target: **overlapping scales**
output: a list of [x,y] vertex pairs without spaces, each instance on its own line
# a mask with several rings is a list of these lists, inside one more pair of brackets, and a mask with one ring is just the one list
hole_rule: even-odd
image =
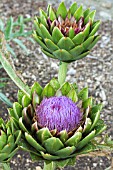
[[19,139],[20,141],[21,135],[21,130],[19,130],[15,131],[13,123],[10,119],[6,125],[2,118],[0,118],[0,163],[6,162],[10,161],[13,156],[15,155],[18,150],[18,144],[17,146]]
[[[37,82],[31,88],[31,95],[32,99],[29,98],[21,91],[18,92],[18,102],[15,102],[12,109],[9,109],[9,113],[13,119],[14,124],[16,129],[22,129],[23,139],[20,143],[20,147],[26,151],[30,152],[32,159],[38,160],[39,159],[43,159],[52,161],[56,161],[59,166],[68,164],[72,163],[75,157],[80,154],[87,153],[96,149],[96,145],[93,145],[92,140],[106,129],[106,125],[104,123],[100,118],[100,112],[102,108],[101,104],[98,105],[94,104],[92,97],[88,97],[88,88],[84,88],[78,92],[76,84],[72,84],[65,82],[61,87],[56,79],[52,79],[43,89]],[[74,102],[79,102],[82,108],[83,117],[81,122],[78,127],[73,130],[68,132],[65,129],[59,132],[55,129],[50,130],[46,127],[41,127],[38,125],[38,121],[36,117],[35,109],[36,111],[36,106],[40,104],[43,99],[52,97],[53,96],[65,96],[69,98]]]
[[91,49],[92,49],[99,39],[100,37],[99,35],[95,35],[100,25],[100,21],[94,21],[95,11],[90,11],[90,9],[83,10],[82,6],[78,7],[76,3],[72,4],[68,11],[65,6],[64,2],[62,2],[56,11],[50,6],[48,6],[47,13],[40,9],[40,17],[35,17],[35,19],[34,23],[36,28],[36,31],[34,31],[33,36],[36,41],[41,47],[42,48],[42,52],[46,54],[47,56],[51,58],[58,59],[65,62],[70,62],[84,58],[85,56],[89,54]]

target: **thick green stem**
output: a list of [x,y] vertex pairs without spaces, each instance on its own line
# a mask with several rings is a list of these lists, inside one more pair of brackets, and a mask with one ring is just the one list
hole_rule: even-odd
[[42,170],[55,170],[56,169],[56,165],[55,162],[44,162],[44,169]]
[[61,86],[63,86],[61,85],[65,82],[67,70],[68,63],[62,62],[60,62],[59,71],[58,76],[58,80]]

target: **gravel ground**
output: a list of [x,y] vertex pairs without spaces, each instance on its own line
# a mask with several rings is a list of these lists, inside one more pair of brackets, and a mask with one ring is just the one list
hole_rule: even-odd
[[[97,102],[101,102],[104,104],[104,108],[100,116],[105,120],[105,122],[108,126],[107,133],[113,137],[113,76],[113,23],[111,19],[113,8],[113,4],[112,0],[104,1],[100,0],[98,1],[90,0],[91,1],[84,0],[85,7],[92,5],[91,6],[92,9],[97,9],[97,18],[102,18],[102,23],[99,32],[101,35],[101,39],[96,46],[91,52],[86,59],[80,60],[69,65],[69,70],[67,74],[67,80],[71,82],[77,82],[80,88],[87,86],[89,87],[89,94],[95,97]],[[57,78],[58,66],[58,61],[52,59],[48,59],[42,55],[38,45],[32,45],[28,42],[25,42],[30,50],[30,55],[23,54],[21,50],[16,47],[17,58],[13,59],[16,68],[22,75],[28,85],[32,85],[34,81],[38,81],[43,87],[53,76]],[[45,9],[47,5],[47,1],[31,0],[0,0],[0,17],[6,20],[10,16],[17,18],[18,14],[22,14],[26,17],[34,16],[38,14],[38,7]],[[112,156],[108,157],[96,157],[92,158],[88,157],[79,158],[75,166],[73,167],[66,167],[65,170],[105,170],[107,167],[112,166],[110,169],[113,169],[113,160]],[[13,158],[11,162],[11,166],[12,170],[38,170],[38,166],[42,166],[42,163],[38,162],[39,163],[32,163],[30,159],[28,154],[21,151]],[[16,96],[18,88],[15,86],[11,80],[9,80],[6,87],[3,90],[4,92],[10,99],[13,102],[17,100]],[[6,104],[0,103],[0,112],[1,116],[6,120],[8,116],[7,113],[7,109]],[[0,77],[7,77],[6,73],[2,70],[0,70]],[[57,1],[48,1],[57,6]],[[66,1],[67,7],[71,1]],[[79,0],[79,4],[83,1]]]

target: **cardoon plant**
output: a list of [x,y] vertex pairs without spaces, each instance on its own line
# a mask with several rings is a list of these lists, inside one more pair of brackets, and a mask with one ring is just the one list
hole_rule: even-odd
[[[99,22],[93,22],[94,14],[96,12],[90,12],[89,9],[83,12],[82,7],[78,8],[75,2],[70,8],[68,12],[62,2],[56,12],[49,5],[47,14],[41,10],[41,17],[38,17],[36,22],[37,30],[33,35],[42,47],[44,53],[53,58],[57,58],[63,63],[60,67],[59,70],[58,80],[53,78],[44,88],[37,82],[34,83],[32,87],[29,87],[21,81],[7,60],[9,54],[7,53],[3,34],[1,34],[1,45],[0,60],[4,68],[12,79],[20,89],[18,92],[18,101],[14,103],[12,108],[8,109],[10,118],[13,122],[14,130],[19,133],[21,129],[21,140],[16,140],[15,144],[18,144],[19,148],[24,150],[30,153],[31,159],[35,161],[44,160],[44,170],[52,170],[59,166],[61,168],[67,165],[74,165],[77,156],[91,152],[98,151],[104,147],[110,148],[113,147],[113,143],[111,140],[101,141],[98,142],[98,136],[107,128],[100,116],[100,112],[102,108],[102,104],[97,104],[93,98],[88,96],[88,88],[84,88],[79,90],[76,83],[65,82],[66,73],[67,69],[66,70],[67,63],[81,58],[87,54],[89,49],[94,45],[98,38],[94,36],[98,26],[99,26]],[[77,56],[73,56],[69,51],[74,50]],[[7,142],[0,149],[1,154]],[[64,36],[60,37],[59,42],[56,42],[60,35]],[[56,49],[59,54],[58,57],[56,57]],[[69,48],[72,43],[73,45],[72,49]],[[60,51],[64,51],[60,56]],[[6,137],[10,134],[6,133]],[[66,43],[63,42],[66,38]],[[1,163],[5,160],[0,160]],[[53,35],[54,29],[56,30]],[[0,140],[3,141],[1,136]],[[41,29],[38,29],[40,25]],[[85,47],[85,50],[81,49]],[[92,41],[88,40],[92,39]],[[7,161],[6,157],[5,161]]]

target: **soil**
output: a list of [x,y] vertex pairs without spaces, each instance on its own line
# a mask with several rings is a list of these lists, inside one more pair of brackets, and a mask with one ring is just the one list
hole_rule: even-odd
[[[91,9],[96,9],[97,11],[96,18],[101,18],[102,22],[101,26],[99,30],[99,34],[101,34],[101,39],[88,56],[82,60],[80,60],[69,65],[69,70],[67,74],[67,80],[71,82],[77,82],[80,88],[87,86],[89,87],[89,94],[96,98],[97,103],[102,102],[104,106],[101,116],[104,120],[108,127],[106,131],[113,139],[113,76],[113,23],[111,19],[112,18],[113,4],[112,0],[102,1],[93,0],[91,1],[85,0],[84,2],[84,6],[87,7],[91,6]],[[53,76],[57,78],[58,68],[58,61],[51,59],[49,59],[45,56],[43,56],[38,45],[36,44],[32,44],[24,39],[23,39],[28,48],[30,52],[29,55],[24,54],[21,49],[16,46],[14,47],[16,52],[17,58],[13,58],[14,65],[17,71],[20,72],[26,83],[31,86],[34,81],[38,81],[43,87]],[[12,16],[16,19],[18,15],[22,14],[26,17],[37,16],[39,7],[46,9],[48,2],[49,2],[57,6],[59,1],[55,0],[55,1],[28,0],[0,0],[0,17],[6,22],[7,18]],[[107,156],[101,157],[96,157],[92,158],[88,157],[79,158],[76,163],[75,167],[67,167],[63,169],[68,170],[104,170],[109,167],[109,169],[113,170],[113,159],[111,154],[108,158]],[[17,155],[12,159],[11,164],[11,170],[38,170],[38,166],[43,166],[41,162],[32,163],[28,154],[24,152],[19,151]],[[10,79],[6,86],[3,90],[4,93],[12,102],[17,101],[17,96],[16,96],[18,89]],[[0,114],[5,121],[8,117],[7,106],[0,101]],[[2,68],[0,71],[0,77],[7,77],[7,75]],[[72,1],[66,1],[66,5],[69,6]],[[31,30],[33,25],[29,24],[29,26]],[[83,1],[78,1],[79,5]]]

